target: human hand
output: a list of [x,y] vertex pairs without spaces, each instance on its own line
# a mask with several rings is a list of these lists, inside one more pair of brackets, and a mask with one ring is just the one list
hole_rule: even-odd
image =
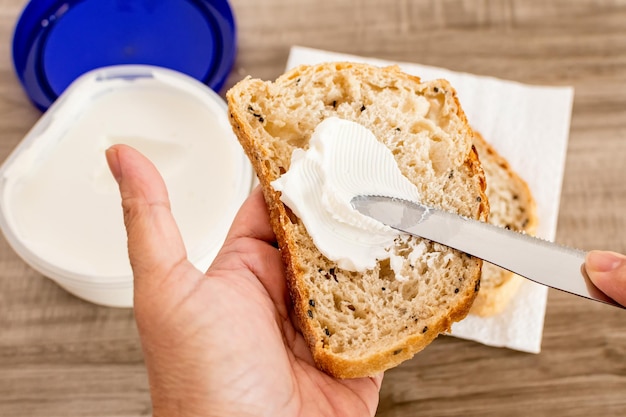
[[111,171],[119,184],[128,239],[128,250],[134,276],[134,310],[148,373],[154,416],[358,416],[375,415],[382,376],[348,380],[337,380],[316,369],[305,341],[293,321],[282,262],[269,221],[269,216],[260,190],[256,189],[242,206],[216,259],[205,274],[198,270],[187,260],[184,244],[171,213],[165,184],[154,166],[138,152],[127,146],[117,145],[107,150],[107,158]]
[[587,253],[585,261],[585,269],[591,281],[603,292],[620,304],[626,306],[626,256],[615,252],[601,251],[595,250]]

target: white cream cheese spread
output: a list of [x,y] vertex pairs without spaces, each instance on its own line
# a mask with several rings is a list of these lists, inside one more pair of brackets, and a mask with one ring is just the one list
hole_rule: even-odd
[[289,170],[271,184],[275,189],[281,192],[281,199],[302,221],[320,252],[343,269],[362,272],[375,267],[378,261],[391,257],[390,250],[400,233],[377,221],[361,214],[352,207],[350,202],[356,195],[381,195],[419,201],[418,188],[402,174],[392,153],[369,129],[357,123],[334,117],[321,121],[314,131],[307,150],[298,149],[293,152]]

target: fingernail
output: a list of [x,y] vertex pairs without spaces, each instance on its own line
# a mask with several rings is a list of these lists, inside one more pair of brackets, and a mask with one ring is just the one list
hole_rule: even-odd
[[604,251],[599,251],[595,250],[588,253],[586,259],[586,266],[590,269],[599,272],[607,272],[612,271],[616,269],[626,260],[625,256],[614,252]]
[[118,155],[118,151],[115,147],[111,147],[106,150],[106,157],[109,168],[113,176],[118,183],[119,184],[122,178],[122,174]]

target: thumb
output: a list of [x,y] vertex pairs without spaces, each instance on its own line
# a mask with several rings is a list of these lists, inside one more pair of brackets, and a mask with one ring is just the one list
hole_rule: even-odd
[[585,261],[585,268],[590,279],[598,288],[614,300],[619,303],[626,306],[626,256],[615,252],[601,251],[595,250],[587,253]]
[[119,185],[128,240],[128,253],[134,276],[135,298],[140,294],[153,288],[157,288],[169,277],[177,277],[176,268],[192,266],[187,261],[186,251],[179,230],[171,213],[169,199],[165,183],[154,165],[136,150],[126,145],[114,145],[106,151],[107,162],[112,173]]

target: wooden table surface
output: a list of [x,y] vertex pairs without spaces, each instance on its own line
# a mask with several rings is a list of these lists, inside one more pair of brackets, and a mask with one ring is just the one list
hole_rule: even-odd
[[[231,85],[247,74],[271,80],[283,71],[290,45],[295,44],[374,57],[415,62],[535,84],[574,85],[575,97],[556,241],[585,249],[599,248],[626,251],[626,0],[342,0],[232,0],[239,27],[238,59],[227,85]],[[442,336],[415,358],[385,374],[378,416],[626,416],[626,312],[553,291],[549,295],[542,352],[537,356]],[[0,243],[0,417],[144,416],[151,413],[147,379],[131,310],[100,307],[75,298],[24,264],[1,238]],[[26,0],[0,0],[0,160],[4,160],[40,116],[25,97],[11,66],[11,40],[14,24]]]

